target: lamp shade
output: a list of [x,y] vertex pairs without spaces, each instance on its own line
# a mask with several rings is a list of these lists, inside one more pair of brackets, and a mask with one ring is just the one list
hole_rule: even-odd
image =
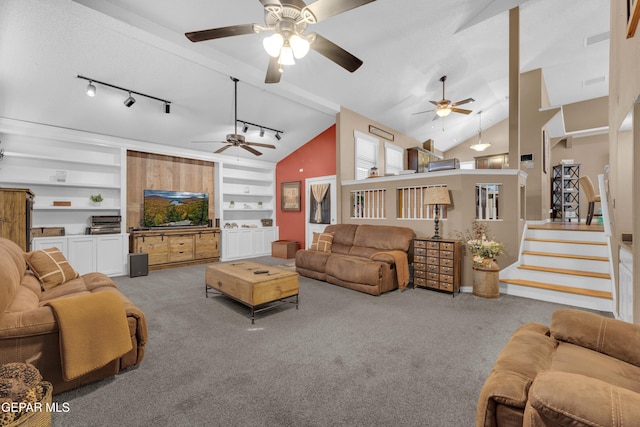
[[453,110],[449,107],[445,107],[447,108],[442,108],[436,109],[435,113],[440,117],[445,117],[449,115],[452,111]]
[[282,48],[284,41],[283,37],[279,33],[275,33],[268,37],[263,40],[263,46],[268,54],[273,57],[278,57],[280,54],[280,49]]
[[435,187],[427,187],[424,191],[424,205],[450,205],[451,203],[447,186],[442,186],[438,187],[434,186]]
[[293,51],[294,56],[299,59],[304,57],[308,52],[310,47],[310,43],[305,39],[295,34],[290,37],[289,43]]

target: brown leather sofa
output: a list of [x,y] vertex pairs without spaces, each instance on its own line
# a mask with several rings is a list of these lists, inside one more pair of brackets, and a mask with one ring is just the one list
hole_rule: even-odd
[[[114,375],[123,369],[142,362],[147,336],[147,329],[145,317],[142,311],[123,295],[112,280],[102,273],[89,273],[77,278],[73,278],[46,291],[41,290],[41,283],[26,266],[25,254],[16,243],[0,237],[0,365],[12,362],[30,362],[38,369],[45,380],[53,383],[53,392],[58,393]],[[62,364],[59,323],[52,307],[47,304],[54,300],[88,294],[100,294],[96,298],[119,302],[112,295],[116,295],[123,301],[126,320],[121,323],[123,335],[128,325],[131,342],[131,351],[101,367],[69,380],[65,380]],[[113,294],[105,297],[105,293]]]
[[296,270],[301,275],[374,295],[378,295],[398,288],[396,261],[391,254],[396,251],[408,252],[415,234],[412,229],[404,227],[368,225],[340,224],[328,225],[323,233],[333,233],[333,241],[330,252],[310,250],[300,250],[296,252]]
[[640,426],[640,326],[576,309],[560,309],[553,314],[550,328],[538,323],[527,323],[517,329],[500,353],[494,366],[481,391],[477,411],[476,427],[498,426]]

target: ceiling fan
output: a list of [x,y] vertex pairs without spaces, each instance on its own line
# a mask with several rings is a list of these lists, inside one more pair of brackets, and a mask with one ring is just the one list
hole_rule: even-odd
[[314,50],[350,72],[357,70],[364,63],[359,59],[339,46],[316,33],[303,34],[309,24],[313,24],[355,8],[369,3],[376,0],[317,0],[308,6],[301,0],[259,0],[264,7],[265,25],[253,24],[245,24],[185,33],[186,37],[193,42],[197,42],[234,36],[272,31],[272,35],[263,40],[264,49],[271,55],[264,83],[276,83],[280,81],[284,65],[294,65],[294,58],[303,58],[310,48]]
[[237,114],[237,87],[239,79],[232,77],[230,77],[234,84],[234,121],[235,125],[234,134],[226,134],[226,141],[192,141],[195,143],[206,143],[217,142],[227,144],[215,151],[215,153],[221,153],[231,147],[239,147],[257,156],[263,155],[261,154],[263,153],[251,147],[254,146],[275,149],[274,145],[246,141],[244,136],[238,134],[237,123],[238,125]]
[[439,79],[442,83],[442,100],[438,101],[428,101],[436,106],[436,109],[413,113],[413,115],[421,114],[429,112],[435,112],[436,114],[434,120],[438,118],[443,118],[447,116],[452,112],[464,114],[470,114],[472,110],[457,108],[458,106],[469,103],[474,102],[474,98],[469,98],[453,103],[449,100],[445,98],[445,86],[446,76],[443,76]]

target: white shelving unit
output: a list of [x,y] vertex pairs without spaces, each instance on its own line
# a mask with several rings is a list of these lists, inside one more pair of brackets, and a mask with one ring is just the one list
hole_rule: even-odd
[[222,255],[222,261],[255,256],[269,255],[271,251],[271,242],[278,239],[278,230],[276,226],[266,227],[262,225],[262,219],[270,219],[275,225],[275,165],[242,164],[221,162],[216,169],[218,174],[216,178],[218,199],[216,204],[220,221]]
[[[5,155],[0,165],[0,186],[11,188],[28,188],[35,194],[32,224],[33,228],[44,227],[65,227],[65,235],[54,238],[34,238],[33,245],[35,249],[57,246],[68,256],[71,264],[81,272],[100,271],[112,275],[126,274],[127,237],[123,230],[117,235],[86,235],[86,228],[90,226],[92,215],[122,215],[122,207],[126,205],[126,151],[120,147],[86,141],[81,138],[74,140],[73,135],[67,139],[44,136],[35,131],[33,135],[21,133],[2,133],[1,137]],[[89,196],[101,194],[104,200],[98,205],[92,203]],[[71,206],[55,206],[53,202],[69,202]]]

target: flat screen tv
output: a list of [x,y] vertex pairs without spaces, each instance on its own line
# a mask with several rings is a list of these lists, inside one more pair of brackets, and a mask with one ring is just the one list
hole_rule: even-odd
[[204,226],[208,225],[208,193],[202,193],[175,191],[153,190],[144,190],[144,227],[174,227],[197,226]]

